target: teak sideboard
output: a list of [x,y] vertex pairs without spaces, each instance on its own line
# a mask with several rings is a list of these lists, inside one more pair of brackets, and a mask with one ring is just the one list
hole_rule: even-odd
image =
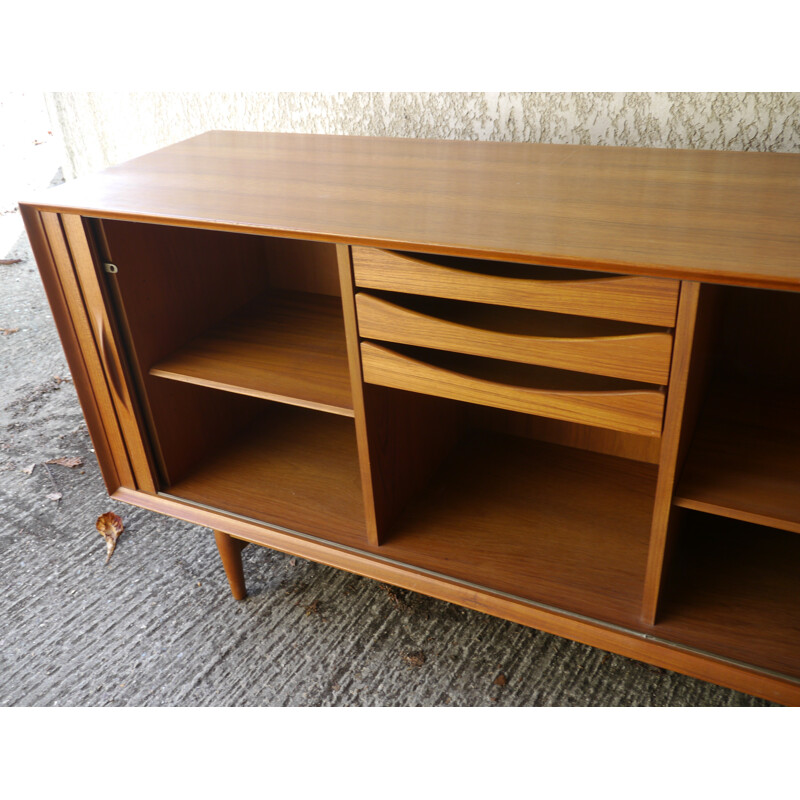
[[253,133],[211,132],[42,194],[20,205],[108,491],[114,498],[213,528],[234,596],[245,596],[240,547],[252,541],[789,705],[800,698],[800,155]]

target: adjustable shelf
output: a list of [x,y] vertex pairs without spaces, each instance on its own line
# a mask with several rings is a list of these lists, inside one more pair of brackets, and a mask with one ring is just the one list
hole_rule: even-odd
[[698,426],[674,499],[675,505],[798,533],[800,529],[800,393],[793,391],[778,392],[741,383],[719,386],[708,400]]
[[353,409],[340,298],[318,294],[270,290],[244,308],[160,361],[150,369],[150,375],[301,406],[352,417]]

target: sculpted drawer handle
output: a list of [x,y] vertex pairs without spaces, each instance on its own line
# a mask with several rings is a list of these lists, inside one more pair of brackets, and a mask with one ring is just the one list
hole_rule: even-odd
[[354,246],[352,250],[355,282],[358,287],[427,296],[606,319],[671,328],[675,325],[679,283],[671,279],[601,273],[585,270],[537,266],[448,256],[428,256]]
[[360,291],[355,296],[360,335],[365,338],[510,361],[664,385],[668,382],[673,336],[669,329],[601,319],[514,308],[498,307],[447,299],[385,294],[381,296]]
[[104,369],[108,377],[114,393],[119,401],[124,404],[121,378],[117,370],[116,363],[111,347],[106,335],[104,321],[102,315],[98,314],[96,318],[96,328],[99,333],[99,347]]
[[399,345],[388,347],[365,340],[361,345],[363,375],[365,382],[459,401],[653,437],[661,437],[665,395],[663,389],[637,382],[543,367],[514,364],[498,360]]

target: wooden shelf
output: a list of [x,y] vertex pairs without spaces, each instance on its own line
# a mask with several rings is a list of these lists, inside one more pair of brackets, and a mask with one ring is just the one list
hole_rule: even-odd
[[654,465],[513,437],[475,433],[456,447],[422,496],[399,517],[380,554],[486,587],[629,627],[638,627],[656,477]]
[[686,522],[667,582],[665,594],[654,633],[659,637],[800,678],[800,538],[790,533],[697,513],[687,514]]
[[674,499],[675,505],[800,533],[800,394],[793,392],[757,392],[751,387],[741,384],[720,386],[711,395],[700,419]]
[[213,508],[353,546],[364,546],[365,526],[354,423],[347,418],[271,402],[263,419],[224,448],[205,460],[184,478],[168,488],[166,494]]
[[353,416],[353,409],[341,303],[339,297],[299,292],[271,291],[203,335],[196,338],[150,369],[151,375],[302,406],[345,416]]

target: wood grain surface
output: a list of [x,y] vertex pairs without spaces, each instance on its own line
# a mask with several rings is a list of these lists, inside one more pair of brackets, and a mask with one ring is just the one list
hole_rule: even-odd
[[[797,310],[800,288],[800,156],[790,155],[212,132],[51,191],[22,206],[109,486],[117,497],[215,528],[235,595],[245,592],[235,536],[319,560],[785,702],[800,702],[800,545]],[[136,477],[137,458],[126,443],[125,414],[140,426],[126,388],[140,396],[159,466],[158,495]],[[287,389],[282,396],[335,414],[265,400],[264,363],[297,386],[313,373],[347,401]],[[263,292],[283,297],[298,290],[306,300],[296,307],[225,320]],[[119,265],[108,296],[85,290],[101,253]],[[701,301],[714,282],[727,284],[720,338]],[[704,405],[706,373],[734,381]],[[359,342],[354,291],[359,283],[373,291],[358,298],[361,335],[389,343]],[[676,329],[678,281],[684,280]],[[662,432],[668,368],[669,400]]]
[[504,409],[657,437],[661,434],[664,394],[644,384],[557,370],[402,346],[390,348],[364,341],[361,349],[364,380],[370,383]]
[[[105,402],[111,403],[107,392],[101,392],[94,384],[98,374],[93,371],[99,364],[98,353],[84,350],[89,340],[79,336],[79,325],[86,334],[90,329],[81,316],[74,320],[70,304],[68,288],[64,286],[67,269],[63,229],[51,225],[51,236],[47,234],[43,219],[48,216],[28,207],[22,210],[22,215],[47,298],[59,335],[107,491],[111,494],[124,482],[133,485],[131,467],[123,442],[118,420],[107,413]],[[56,257],[56,251],[61,251],[60,264]]]
[[361,287],[486,303],[670,327],[674,325],[677,305],[678,282],[658,278],[621,276],[537,266],[524,266],[513,263],[388,251],[372,248],[352,247],[355,282]]
[[383,555],[485,586],[619,624],[632,625],[638,619],[656,471],[653,465],[512,437],[479,434],[466,436],[395,525],[380,551]]
[[111,392],[116,414],[123,432],[126,446],[138,487],[146,491],[156,491],[155,471],[142,415],[139,409],[126,360],[123,354],[119,327],[113,313],[109,313],[110,299],[102,277],[104,273],[97,252],[93,250],[81,217],[74,215],[62,215],[61,221],[71,253],[81,291]]
[[681,293],[670,380],[670,389],[665,411],[656,494],[654,503],[647,573],[643,595],[642,611],[643,619],[650,625],[656,620],[665,567],[668,563],[677,522],[672,503],[675,482],[680,471],[692,431],[691,418],[701,400],[702,376],[697,369],[707,347],[707,337],[697,335],[702,296],[704,287],[694,282],[683,282]]
[[91,215],[251,231],[410,250],[501,258],[516,261],[744,284],[800,289],[800,155],[788,154],[431,140],[213,131],[118,166],[98,176],[59,186],[28,200],[43,209],[76,211]]
[[263,416],[238,436],[197,464],[190,473],[167,489],[169,494],[207,506],[358,547],[367,545],[354,425],[349,418],[263,400]]
[[744,662],[734,662],[654,637],[654,628],[633,624],[630,629],[619,628],[584,616],[571,615],[557,609],[484,588],[421,568],[382,558],[372,552],[338,547],[329,543],[180,501],[163,495],[155,496],[119,487],[113,495],[114,499],[173,516],[192,523],[221,530],[242,539],[431,596],[623,655],[785,704],[800,704],[800,681],[762,671]]
[[762,387],[722,384],[714,389],[701,417],[674,499],[676,505],[800,533],[800,396],[795,392],[776,392]]
[[[112,389],[108,381],[104,363],[96,340],[90,313],[86,307],[60,215],[45,212],[39,215],[43,233],[46,237],[50,257],[57,271],[58,279],[69,316],[70,323],[79,347],[95,400],[96,406],[119,483],[128,488],[137,488],[135,476],[125,442],[127,435],[139,436],[138,431],[129,425],[127,430],[117,416]],[[47,272],[42,268],[42,273],[47,284]],[[95,436],[100,435],[100,431],[95,428]]]
[[662,385],[667,384],[672,348],[672,336],[668,331],[591,318],[496,307],[480,304],[393,295],[389,298],[359,292],[356,296],[359,332],[363,337],[398,343],[430,347],[457,352],[647,382]]
[[661,438],[629,433],[544,417],[479,406],[470,406],[470,423],[484,430],[533,439],[649,463],[657,464],[659,461]]
[[218,550],[234,599],[239,600],[245,599],[247,595],[241,552],[246,543],[218,530],[214,532]]
[[218,325],[194,339],[152,367],[151,375],[308,407],[347,416],[353,416],[352,399],[340,297],[296,292],[269,291]]
[[656,636],[800,678],[800,538],[795,534],[691,511],[683,527],[660,608]]

